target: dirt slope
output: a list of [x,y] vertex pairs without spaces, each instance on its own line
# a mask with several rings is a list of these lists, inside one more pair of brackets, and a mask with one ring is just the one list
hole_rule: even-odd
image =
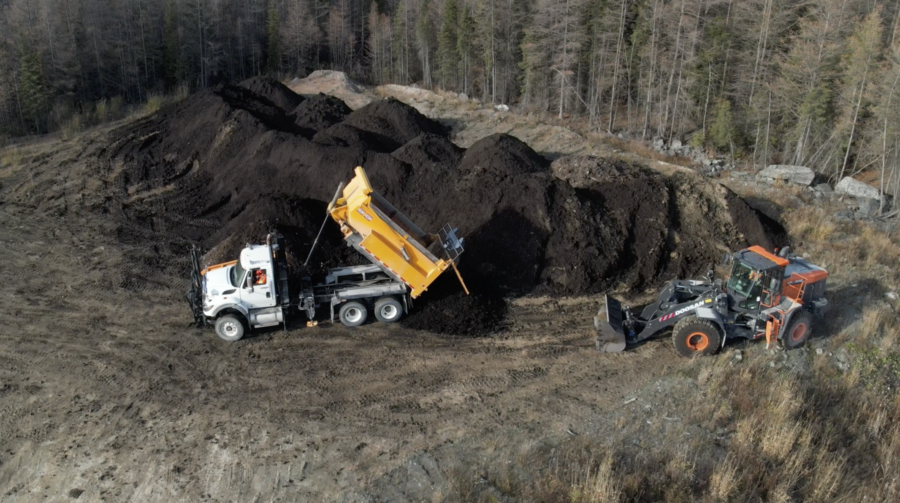
[[[694,275],[727,250],[754,243],[770,248],[775,244],[756,213],[725,188],[685,174],[666,176],[642,166],[587,157],[564,157],[551,164],[515,137],[502,134],[487,136],[463,151],[450,142],[444,127],[395,99],[377,100],[350,113],[334,98],[291,99],[283,85],[255,80],[237,87],[223,85],[200,93],[150,118],[118,131],[103,161],[122,168],[115,181],[125,202],[118,209],[129,222],[210,246],[225,242],[210,259],[232,258],[247,241],[260,241],[269,226],[287,234],[292,251],[307,250],[319,226],[322,203],[331,199],[335,186],[351,177],[353,166],[364,165],[376,189],[427,231],[435,232],[449,222],[468,240],[460,268],[477,297],[466,302],[474,309],[491,310],[492,297],[538,293],[557,295],[591,293],[614,287],[648,288],[677,275]],[[328,226],[323,248],[315,253],[321,268],[354,259],[342,246],[335,226]],[[423,309],[461,291],[454,283],[443,282],[423,302]],[[459,333],[460,329],[439,326],[427,318],[435,331]],[[489,332],[497,325],[488,323],[479,332]],[[487,323],[493,315],[478,318]]]
[[[562,296],[567,292],[593,292],[612,286],[649,284],[678,269],[704,268],[685,244],[706,232],[725,245],[752,231],[752,213],[731,220],[729,193],[690,178],[666,177],[633,165],[605,168],[599,182],[583,185],[561,175],[523,143],[503,135],[486,138],[465,152],[438,131],[405,139],[402,122],[359,121],[358,135],[381,135],[402,146],[389,151],[379,139],[370,147],[318,144],[314,135],[344,122],[350,114],[334,100],[311,97],[289,111],[244,86],[223,87],[200,94],[138,122],[64,142],[48,138],[23,148],[22,160],[0,166],[0,327],[0,501],[442,501],[460,497],[460,483],[484,484],[456,477],[457,469],[510,458],[531,445],[551,446],[575,434],[598,439],[618,430],[617,415],[631,397],[673,372],[688,373],[692,363],[678,358],[668,341],[655,341],[618,356],[595,353],[590,318],[598,307],[598,296]],[[286,233],[302,255],[322,221],[324,202],[358,163],[367,167],[380,191],[428,229],[451,220],[469,237],[463,274],[480,296],[462,298],[452,276],[422,297],[416,316],[399,326],[367,325],[354,331],[337,326],[267,330],[232,345],[219,342],[211,332],[190,328],[184,299],[187,248],[197,241],[224,259],[274,226]],[[317,261],[321,268],[354,259],[330,226]],[[648,254],[623,255],[635,233],[628,224],[642,224]],[[485,338],[459,338],[451,334],[481,332],[493,326]],[[396,102],[397,117],[420,119]]]

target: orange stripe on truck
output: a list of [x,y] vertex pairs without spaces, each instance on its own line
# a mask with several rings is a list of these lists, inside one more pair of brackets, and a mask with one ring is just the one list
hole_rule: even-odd
[[230,266],[237,264],[237,260],[232,261],[219,264],[209,266],[201,271],[201,275],[205,275],[209,271],[218,269]]

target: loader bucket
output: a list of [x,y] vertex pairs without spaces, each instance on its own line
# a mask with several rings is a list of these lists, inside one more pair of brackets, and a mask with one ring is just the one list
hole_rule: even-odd
[[605,304],[594,318],[594,326],[598,333],[596,345],[598,351],[605,352],[620,352],[624,350],[626,346],[626,338],[622,322],[622,315],[621,302],[615,299],[605,295]]

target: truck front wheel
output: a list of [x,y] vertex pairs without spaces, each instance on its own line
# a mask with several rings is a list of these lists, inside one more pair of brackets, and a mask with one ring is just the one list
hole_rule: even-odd
[[383,323],[393,323],[399,321],[403,313],[403,308],[400,302],[395,297],[384,297],[375,302],[375,315],[378,320]]
[[681,356],[692,357],[696,355],[711,355],[717,352],[721,343],[721,336],[716,326],[711,321],[700,319],[694,316],[690,316],[678,322],[674,328],[673,333],[673,340],[675,348]]
[[215,321],[215,330],[218,336],[223,340],[231,342],[240,340],[244,334],[244,326],[240,319],[233,315],[223,315]]
[[352,302],[348,302],[342,305],[339,311],[339,316],[341,323],[348,327],[356,327],[361,325],[366,321],[367,315],[367,310],[363,304],[354,301]]

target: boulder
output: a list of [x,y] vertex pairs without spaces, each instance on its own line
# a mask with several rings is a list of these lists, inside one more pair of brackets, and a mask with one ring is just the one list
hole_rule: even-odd
[[819,193],[826,194],[830,194],[834,192],[834,191],[829,184],[825,183],[821,183],[813,187],[813,191],[814,190]]
[[880,200],[881,196],[878,189],[860,181],[854,179],[848,176],[842,179],[834,188],[835,192],[859,198],[866,198]]
[[759,182],[774,183],[774,181],[779,180],[804,186],[810,186],[815,177],[815,173],[808,167],[788,165],[770,165],[756,175]]
[[878,215],[879,211],[881,208],[881,203],[880,199],[856,197],[857,205],[857,211],[861,214],[869,217]]

